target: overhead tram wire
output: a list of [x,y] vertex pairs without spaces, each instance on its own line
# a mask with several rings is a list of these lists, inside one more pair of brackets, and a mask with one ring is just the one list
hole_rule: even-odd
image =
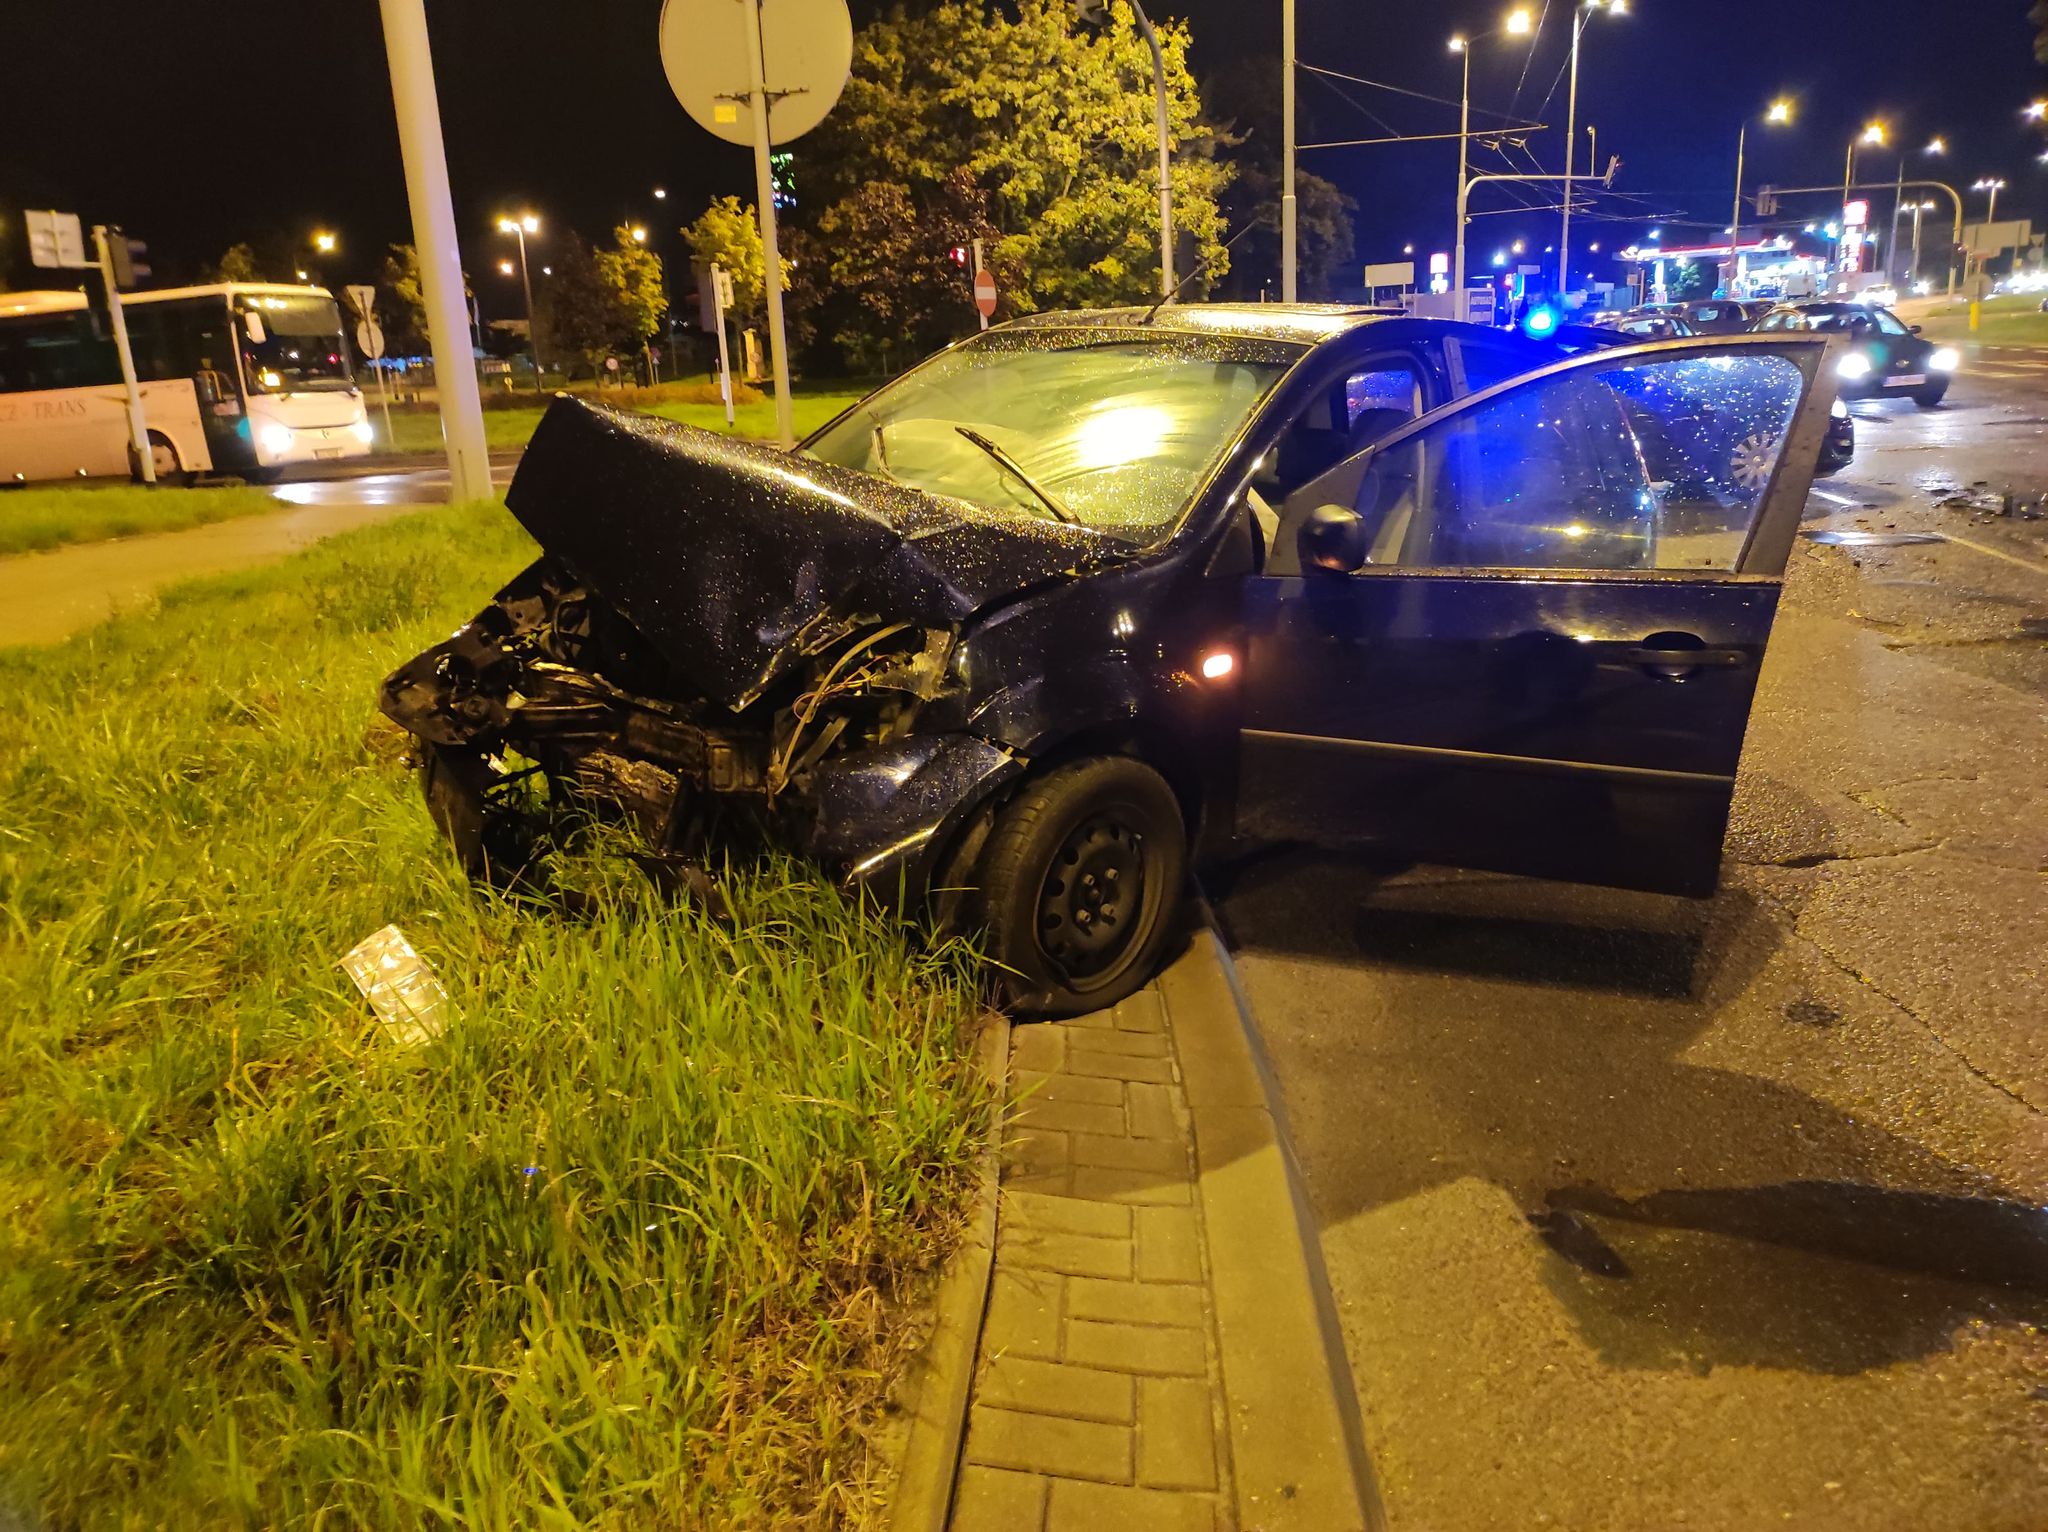
[[1510,103],[1510,115],[1518,110],[1520,97],[1526,82],[1528,70],[1540,41],[1550,8],[1550,0],[1545,0],[1530,38],[1529,48],[1524,55],[1522,71]]

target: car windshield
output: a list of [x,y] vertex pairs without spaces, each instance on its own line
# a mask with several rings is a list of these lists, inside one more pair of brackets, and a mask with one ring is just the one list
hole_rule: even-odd
[[811,456],[974,504],[1057,516],[1139,543],[1175,522],[1209,466],[1299,354],[1295,348],[1274,342],[1127,332],[1047,335],[1028,332],[988,338],[943,354],[864,401],[806,445]]
[[[349,389],[353,384],[337,306],[330,297],[253,294],[243,299],[243,344],[249,387],[253,392],[266,393]],[[263,339],[255,339],[251,329],[260,330]]]

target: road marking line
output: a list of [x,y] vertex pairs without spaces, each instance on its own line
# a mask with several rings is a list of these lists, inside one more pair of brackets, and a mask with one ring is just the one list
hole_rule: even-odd
[[1814,487],[1810,492],[1813,496],[1821,498],[1839,506],[1852,508],[1859,507],[1862,502],[1854,500]]
[[1941,533],[1943,540],[1986,556],[2011,563],[2038,575],[2048,575],[2048,568],[2037,562],[2033,562],[2012,554],[1948,533]]

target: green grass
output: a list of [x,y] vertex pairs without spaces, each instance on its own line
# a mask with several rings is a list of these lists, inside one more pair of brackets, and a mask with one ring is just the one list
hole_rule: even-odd
[[174,531],[278,509],[278,502],[265,491],[247,487],[188,489],[123,484],[34,487],[0,491],[0,556],[154,532]]
[[[797,438],[808,435],[865,394],[864,390],[832,390],[796,393],[791,404]],[[524,447],[543,413],[540,407],[494,408],[483,412],[487,444],[493,449]],[[392,412],[394,449],[401,452],[437,452],[443,447],[438,413],[408,410]],[[723,409],[719,404],[662,402],[653,406],[646,412],[701,428],[726,432]],[[771,399],[736,404],[732,434],[760,441],[774,438],[774,407]]]
[[[532,549],[500,509],[431,512],[338,539],[282,565],[197,583],[57,649],[0,653],[9,724],[0,734],[0,1489],[0,1503],[49,1528],[835,1526],[874,1519],[869,1440],[907,1276],[930,1266],[947,1241],[986,1104],[963,1039],[977,1009],[967,954],[924,949],[788,864],[732,871],[730,925],[660,901],[613,850],[581,852],[565,874],[589,899],[573,916],[476,890],[455,874],[372,696],[382,673],[471,614]],[[393,921],[448,985],[457,1017],[437,1040],[410,1050],[388,1039],[336,965],[346,949]]]
[[1990,299],[1981,306],[1979,329],[1970,331],[1967,305],[1936,309],[1917,320],[1927,338],[1944,342],[1973,342],[1995,345],[2025,345],[2048,346],[2048,315],[2039,311],[2040,296],[2014,295]]

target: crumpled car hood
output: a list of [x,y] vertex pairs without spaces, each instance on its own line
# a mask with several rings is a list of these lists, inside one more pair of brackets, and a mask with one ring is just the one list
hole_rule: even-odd
[[967,506],[864,473],[560,396],[542,419],[506,496],[509,510],[545,550],[609,603],[703,696],[737,710],[751,703],[785,666],[837,639],[866,618],[938,626],[958,624],[989,604],[1060,575],[1119,559],[1129,550],[1108,535],[1034,516]]

